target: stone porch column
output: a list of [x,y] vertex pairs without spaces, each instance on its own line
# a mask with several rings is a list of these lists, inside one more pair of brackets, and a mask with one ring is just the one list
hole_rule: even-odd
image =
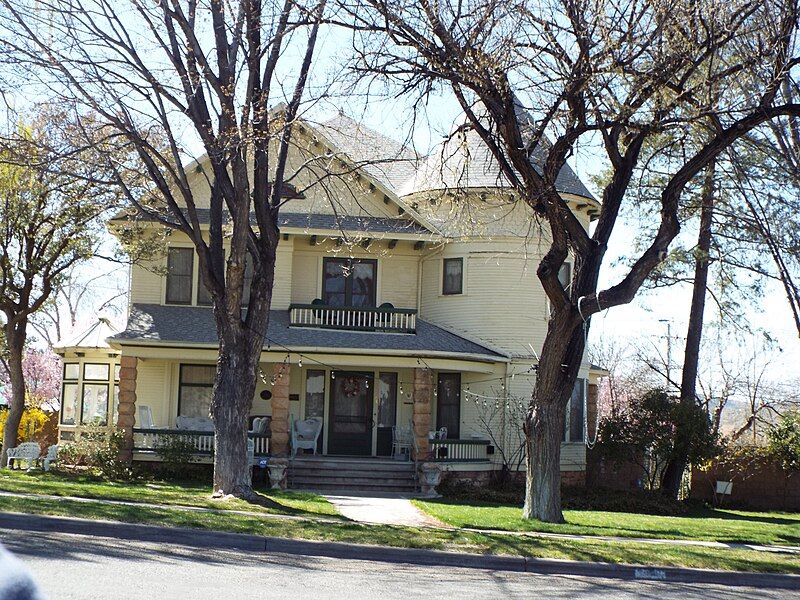
[[135,424],[136,404],[136,385],[138,358],[123,355],[120,360],[119,389],[119,399],[117,428],[122,430],[124,435],[119,459],[130,463],[132,459],[133,445],[133,428]]
[[428,435],[431,428],[431,409],[433,398],[433,372],[424,368],[415,368],[413,375],[413,415],[412,420],[418,455],[414,458],[418,460],[424,460],[429,457],[430,447]]
[[289,452],[289,400],[290,366],[277,362],[273,367],[273,376],[277,379],[272,386],[271,411],[271,427],[270,453],[274,456],[286,456]]

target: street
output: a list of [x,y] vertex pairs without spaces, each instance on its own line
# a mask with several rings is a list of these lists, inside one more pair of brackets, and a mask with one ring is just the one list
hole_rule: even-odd
[[25,562],[51,600],[114,598],[120,600],[233,598],[237,600],[272,598],[412,598],[529,598],[533,596],[549,598],[599,597],[608,598],[788,598],[794,594],[788,590],[646,581],[629,581],[601,578],[492,571],[471,568],[433,567],[277,553],[273,554],[202,548],[179,545],[47,532],[0,529],[0,541]]

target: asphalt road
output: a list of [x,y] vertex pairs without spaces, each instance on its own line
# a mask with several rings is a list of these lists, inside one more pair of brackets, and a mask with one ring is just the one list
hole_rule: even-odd
[[800,597],[787,590],[747,587],[617,580],[603,578],[490,571],[471,568],[435,567],[290,554],[248,552],[48,532],[15,530],[0,530],[1,542],[26,563],[50,599],[183,599],[200,600],[208,598],[237,600],[275,598],[289,599],[366,598],[443,598],[573,598],[592,597],[615,598],[779,598]]

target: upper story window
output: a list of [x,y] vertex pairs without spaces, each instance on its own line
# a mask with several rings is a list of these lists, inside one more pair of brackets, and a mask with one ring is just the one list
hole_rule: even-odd
[[191,304],[192,300],[194,250],[190,248],[171,247],[168,249],[167,264],[166,302],[173,304]]
[[377,260],[373,259],[323,258],[323,273],[322,292],[324,304],[332,306],[374,307],[376,303]]
[[[242,298],[242,305],[245,306],[249,303],[250,290],[253,276],[253,262],[251,256],[247,253],[245,260],[244,287]],[[198,277],[197,290],[197,304],[201,306],[212,306],[213,300],[201,277]]]
[[463,293],[463,258],[445,258],[443,261],[443,274],[442,295],[455,295]]

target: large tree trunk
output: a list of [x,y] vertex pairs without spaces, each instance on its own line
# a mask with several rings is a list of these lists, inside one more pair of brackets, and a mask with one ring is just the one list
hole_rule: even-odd
[[215,426],[215,444],[213,485],[215,494],[230,495],[247,498],[252,494],[250,468],[247,458],[247,443],[248,419],[251,408],[256,385],[256,369],[261,351],[258,347],[255,353],[249,348],[245,338],[237,343],[229,344],[224,341],[220,343],[219,355],[211,411]]
[[[709,255],[711,246],[714,209],[714,186],[715,166],[713,161],[707,168],[702,192],[700,224],[697,247],[695,254],[695,268],[692,297],[685,348],[680,393],[680,403],[693,406],[696,402],[696,386],[703,329],[705,302],[710,262]],[[676,499],[679,497],[680,487],[684,472],[687,467],[689,454],[693,440],[688,435],[677,435],[674,455],[665,468],[661,485],[663,494]]]
[[560,471],[560,454],[565,424],[566,407],[571,396],[582,360],[585,345],[584,324],[573,312],[571,306],[562,310],[560,314],[551,317],[538,368],[536,381],[524,428],[526,443],[526,490],[522,517],[560,524],[564,521],[561,508]]
[[0,450],[0,467],[5,467],[8,449],[18,446],[18,430],[23,414],[25,406],[25,385],[23,369],[24,347],[26,339],[25,330],[25,323],[14,325],[10,318],[5,328],[8,357],[7,363],[12,391],[8,417],[4,427],[2,448]]
[[[250,500],[253,496],[250,467],[247,454],[248,420],[255,392],[260,359],[268,326],[274,277],[275,255],[273,250],[271,255],[260,259],[262,266],[253,274],[247,313],[243,323],[237,311],[215,306],[214,312],[220,342],[218,360],[211,406],[211,414],[215,427],[215,444],[213,486],[215,495],[232,495]],[[229,271],[235,268],[243,270],[244,261],[240,266],[229,266]]]
[[565,408],[560,401],[538,402],[530,416],[526,438],[526,477],[525,500],[522,517],[530,519],[534,518],[548,522],[558,523],[564,521],[561,509],[560,469],[561,432],[564,428]]

